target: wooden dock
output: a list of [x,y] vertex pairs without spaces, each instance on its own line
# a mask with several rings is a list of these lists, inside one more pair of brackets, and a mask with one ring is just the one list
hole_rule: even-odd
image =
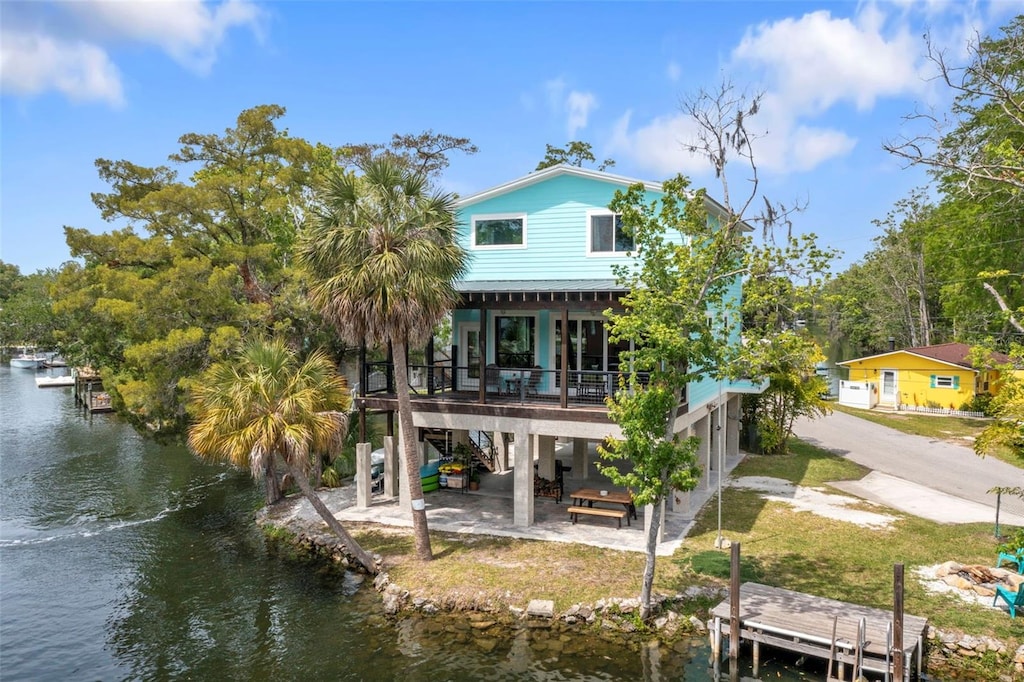
[[102,382],[99,374],[90,368],[74,368],[72,372],[73,382],[73,391],[75,402],[85,408],[89,413],[108,412],[113,412],[110,395],[103,390]]
[[[759,661],[759,646],[763,644],[824,659],[838,665],[838,675],[829,678],[843,680],[846,666],[850,666],[853,674],[866,671],[884,674],[887,680],[893,679],[895,663],[892,659],[893,645],[893,612],[856,605],[756,583],[743,583],[739,590],[739,640],[753,642],[755,678]],[[927,629],[927,619],[903,614],[902,640],[907,644],[902,648],[904,679],[910,680],[912,668],[920,679],[922,667],[922,651]],[[730,600],[726,599],[712,610],[713,626],[711,632],[714,661],[721,660],[723,634],[730,637]]]

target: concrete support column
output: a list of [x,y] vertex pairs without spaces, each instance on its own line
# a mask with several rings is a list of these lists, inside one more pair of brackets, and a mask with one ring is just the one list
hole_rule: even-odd
[[723,477],[725,464],[724,460],[727,430],[726,423],[726,416],[727,412],[725,402],[720,402],[718,408],[715,412],[715,422],[714,435],[715,439],[713,444],[714,448],[715,467],[719,478]]
[[367,442],[359,442],[356,448],[356,504],[357,508],[367,508],[370,506],[371,494],[371,461],[370,457],[371,449],[371,444]]
[[589,440],[582,438],[573,438],[573,450],[572,477],[579,480],[582,480],[588,477],[589,469]]
[[534,454],[533,449],[533,440],[530,433],[525,428],[515,431],[514,453],[514,473],[513,520],[515,526],[528,527],[532,525],[534,520],[533,469]]
[[740,450],[740,428],[741,406],[742,396],[737,395],[730,399],[727,404],[726,437],[726,455],[730,457],[738,455]]
[[400,468],[399,461],[399,454],[396,445],[398,440],[393,436],[385,436],[383,440],[383,445],[385,453],[384,466],[384,496],[387,498],[392,498],[399,494],[399,472]]
[[[407,469],[404,453],[404,445],[399,436],[394,436],[395,449],[398,454],[397,459],[398,463],[399,481],[398,491],[399,507],[402,511],[407,512],[411,515],[411,496],[409,488],[410,473]],[[413,475],[419,475],[417,470]]]
[[546,435],[537,435],[538,473],[541,477],[550,480],[554,480],[556,475],[555,458],[555,437]]
[[704,416],[695,423],[696,430],[695,434],[699,439],[696,455],[697,459],[697,463],[702,465],[704,469],[704,481],[706,489],[710,489],[710,473],[713,468],[710,459],[711,427],[711,420],[709,416]]
[[496,471],[501,473],[509,470],[509,451],[501,431],[496,431],[491,434],[495,449],[496,456],[495,457]]
[[[691,491],[672,490],[670,510],[677,513],[691,513]],[[694,423],[690,423],[681,434],[685,438],[689,438],[695,436],[697,431]],[[705,468],[701,466],[701,480],[697,482],[696,486],[700,486],[707,476],[707,472]],[[700,464],[699,456],[696,464]]]

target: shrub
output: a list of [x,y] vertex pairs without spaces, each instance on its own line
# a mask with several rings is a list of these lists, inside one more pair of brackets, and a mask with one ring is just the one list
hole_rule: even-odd
[[323,486],[332,488],[340,486],[341,482],[341,478],[337,469],[332,465],[324,469],[322,473],[321,480]]
[[980,412],[988,416],[992,416],[990,409],[992,400],[992,396],[988,394],[980,394],[975,396],[961,405],[960,410],[967,411]]
[[1013,554],[1024,548],[1024,528],[1020,529],[1017,529],[1014,534],[1008,537],[1005,543],[1002,544],[997,547],[998,552],[1005,552]]

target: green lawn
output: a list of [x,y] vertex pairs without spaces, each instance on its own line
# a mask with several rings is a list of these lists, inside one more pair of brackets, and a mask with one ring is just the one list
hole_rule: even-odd
[[[967,564],[994,565],[996,543],[991,524],[946,525],[882,509],[901,518],[890,529],[874,530],[804,512],[794,512],[790,506],[780,502],[766,502],[754,491],[727,488],[723,494],[723,536],[741,543],[745,571],[751,580],[813,594],[881,608],[892,607],[893,564],[903,562],[906,572],[906,612],[925,617],[935,626],[1021,641],[1022,627],[1004,613],[926,592],[914,577],[913,568],[953,560]],[[733,472],[734,476],[772,476],[806,486],[822,486],[825,481],[861,478],[864,469],[797,440],[789,456],[750,456]],[[722,565],[709,559],[717,532],[717,518],[709,505],[674,560],[696,572],[706,565]]]
[[[870,508],[899,517],[891,528],[878,530],[794,510],[784,503],[764,501],[755,491],[727,488],[723,495],[723,535],[742,544],[743,579],[884,609],[892,608],[894,563],[905,565],[905,611],[926,618],[938,628],[996,637],[1008,643],[1011,652],[1024,641],[1024,628],[1008,614],[928,592],[919,583],[913,569],[950,560],[992,566],[997,552],[990,524],[943,525],[878,507]],[[439,533],[432,534],[436,560],[426,564],[417,561],[409,532],[367,524],[353,530],[365,549],[383,554],[392,579],[415,594],[446,605],[474,609],[509,604],[522,607],[529,598],[553,599],[560,611],[578,602],[593,603],[603,598],[638,595],[644,559],[640,553],[620,552],[579,545]],[[728,585],[729,551],[713,549],[717,532],[716,505],[712,499],[679,550],[671,557],[657,559],[655,590],[669,595],[699,584]],[[803,486],[825,487],[827,481],[859,479],[867,472],[863,467],[796,440],[789,456],[749,456],[734,472],[734,476],[761,476],[781,478]],[[991,657],[973,662],[973,670],[941,670],[941,675],[982,680],[999,680]],[[696,605],[698,616],[705,618],[707,605]]]

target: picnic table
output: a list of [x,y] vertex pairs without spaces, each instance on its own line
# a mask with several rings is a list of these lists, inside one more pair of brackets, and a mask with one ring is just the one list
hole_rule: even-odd
[[573,506],[582,508],[585,501],[588,508],[593,508],[593,502],[607,502],[615,504],[622,504],[625,508],[627,515],[627,523],[629,515],[635,520],[637,517],[636,509],[630,492],[606,491],[602,491],[595,489],[586,488],[575,491],[569,495]]

